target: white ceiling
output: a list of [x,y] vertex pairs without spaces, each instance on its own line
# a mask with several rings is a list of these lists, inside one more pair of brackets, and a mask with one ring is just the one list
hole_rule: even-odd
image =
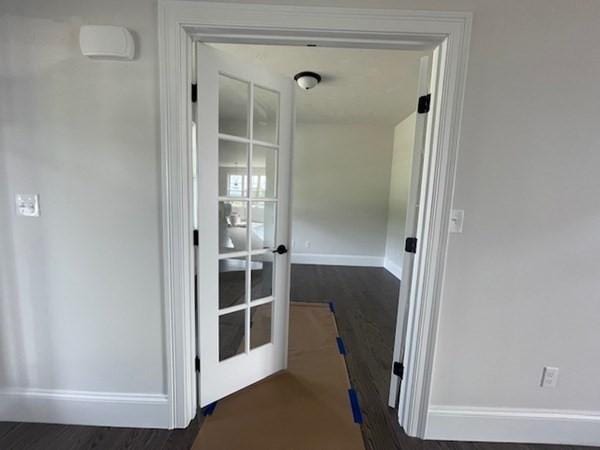
[[262,64],[274,71],[291,78],[300,71],[308,70],[320,73],[324,80],[315,88],[306,92],[297,87],[296,96],[297,119],[300,122],[342,123],[351,124],[363,123],[394,126],[414,111],[416,106],[416,95],[419,58],[427,53],[412,51],[278,46],[232,44],[210,44],[215,47],[253,64]]

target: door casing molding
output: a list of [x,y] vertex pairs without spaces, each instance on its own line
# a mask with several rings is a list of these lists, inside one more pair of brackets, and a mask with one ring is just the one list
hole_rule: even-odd
[[338,47],[365,48],[425,49],[439,46],[439,77],[435,80],[436,94],[432,101],[433,125],[424,168],[421,199],[424,211],[414,274],[416,287],[411,294],[404,377],[398,418],[408,435],[425,438],[438,319],[445,268],[450,210],[452,203],[468,57],[472,14],[467,12],[414,11],[394,10],[285,6],[160,0],[158,6],[160,93],[162,226],[166,388],[171,415],[167,428],[185,428],[196,414],[194,279],[191,125],[190,85],[193,79],[193,41],[300,45],[313,44]]

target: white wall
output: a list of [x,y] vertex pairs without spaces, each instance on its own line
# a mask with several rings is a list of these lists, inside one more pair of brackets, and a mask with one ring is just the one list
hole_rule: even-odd
[[[382,266],[383,260],[387,219],[387,202],[389,186],[393,131],[391,127],[357,124],[345,124],[327,123],[321,124],[299,123],[296,128],[294,156],[292,220],[294,242],[293,262],[329,264],[371,265]],[[306,241],[310,241],[310,248],[305,247]]]
[[[152,2],[91,1],[19,1],[2,2],[0,22],[0,196],[0,420],[17,419],[141,425],[165,425],[168,416],[163,345],[160,254],[160,217],[156,21],[156,9]],[[134,30],[140,50],[134,62],[93,61],[82,56],[77,45],[80,24],[123,24]],[[39,193],[41,202],[41,218],[25,218],[15,216],[14,197],[16,193]]]
[[[461,2],[475,13],[455,195],[455,207],[465,210],[464,234],[451,236],[433,384],[431,403],[455,407],[454,418],[465,418],[457,428],[466,430],[470,417],[457,406],[482,407],[483,411],[474,409],[476,419],[486,418],[486,408],[495,416],[484,437],[526,440],[547,440],[552,429],[555,441],[600,444],[600,361],[597,357],[600,339],[600,252],[600,210],[597,206],[600,189],[600,163],[598,118],[600,113],[598,78],[600,59],[589,56],[598,51],[600,3],[592,1]],[[540,389],[539,384],[543,365],[558,366],[561,371],[557,389]],[[523,408],[529,430],[518,416]],[[505,412],[509,418],[497,420]]]
[[[598,207],[600,156],[598,54],[600,4],[595,0],[377,0],[368,2],[357,0],[288,0],[289,4],[378,7],[474,11],[474,18],[454,206],[466,210],[464,234],[451,236],[440,319],[433,383],[430,436],[536,440],[600,442],[597,420],[600,408],[598,343],[600,339],[600,276],[600,214]],[[151,1],[10,0],[2,3],[0,58],[2,182],[2,385],[156,393],[164,392],[159,271],[158,121],[156,95],[156,4]],[[132,63],[100,63],[80,58],[77,48],[77,31],[80,23],[124,24],[136,31],[141,45],[141,58]],[[37,220],[17,220],[13,215],[12,194],[22,190],[40,192],[44,217]],[[558,388],[541,390],[537,384],[544,364],[559,366],[561,371]],[[538,417],[537,425],[529,427],[531,417]],[[116,202],[127,192],[127,203]],[[447,428],[450,418],[460,423]]]
[[416,120],[416,111],[402,121],[394,128],[393,149],[389,190],[388,215],[385,250],[384,266],[397,277],[401,278],[404,248],[406,213],[410,186],[412,162],[412,155],[414,144],[414,135]]

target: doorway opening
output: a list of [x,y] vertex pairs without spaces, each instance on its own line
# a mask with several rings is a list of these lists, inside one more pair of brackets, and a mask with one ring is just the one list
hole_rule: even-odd
[[260,5],[217,4],[208,2],[162,2],[159,6],[159,36],[163,180],[162,187],[165,311],[166,388],[170,414],[170,427],[185,427],[196,413],[196,382],[194,361],[198,349],[194,338],[197,318],[194,312],[194,253],[192,244],[193,228],[191,131],[193,82],[195,62],[193,41],[257,44],[304,45],[321,45],[330,47],[420,49],[435,47],[433,65],[438,67],[437,75],[432,77],[432,113],[426,141],[420,210],[424,217],[418,247],[415,255],[411,296],[418,299],[408,319],[408,336],[410,341],[405,358],[404,377],[398,419],[410,436],[426,437],[427,416],[432,378],[432,367],[446,251],[448,223],[451,204],[472,17],[470,13],[423,11],[381,10]]
[[[204,222],[198,221],[200,237],[199,256],[198,312],[200,360],[199,401],[201,407],[286,367],[285,352],[288,324],[287,302],[331,302],[336,308],[340,338],[347,341],[350,378],[362,399],[362,406],[370,421],[370,440],[381,440],[378,447],[395,445],[388,421],[388,405],[396,407],[405,340],[412,261],[406,254],[405,239],[416,237],[420,186],[428,108],[420,104],[430,97],[432,49],[416,51],[214,43],[197,43],[198,67],[196,129],[199,147],[194,177],[199,187],[194,202],[204,214]],[[321,84],[308,91],[292,83],[295,73],[316,72]],[[398,294],[404,259],[408,264],[401,298]],[[290,246],[291,254],[283,260],[276,251]],[[218,259],[218,275],[208,269]],[[218,197],[218,211],[210,208]],[[218,297],[218,308],[208,304]],[[218,253],[210,240],[218,240]],[[219,222],[205,218],[213,213]],[[287,284],[291,265],[291,285]],[[225,376],[233,370],[238,376]]]

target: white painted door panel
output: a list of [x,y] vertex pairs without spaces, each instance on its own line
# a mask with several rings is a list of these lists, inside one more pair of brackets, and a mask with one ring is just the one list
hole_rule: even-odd
[[[404,252],[396,326],[389,397],[388,404],[392,407],[396,407],[398,398],[401,379],[393,373],[393,363],[403,361],[409,311],[409,301],[412,285],[414,261],[414,253]],[[411,176],[405,228],[405,237],[418,237],[418,224],[420,192],[427,126],[427,114],[417,114],[415,128],[415,133],[412,159]],[[419,97],[429,94],[431,73],[430,58],[426,56],[421,58],[420,64],[417,95]]]
[[197,44],[197,124],[198,224],[199,244],[197,249],[198,273],[198,306],[199,404],[204,406],[285,368],[287,363],[287,336],[289,293],[289,254],[272,253],[278,245],[288,246],[289,224],[290,170],[293,111],[293,81],[232,58],[228,55],[203,44]]

